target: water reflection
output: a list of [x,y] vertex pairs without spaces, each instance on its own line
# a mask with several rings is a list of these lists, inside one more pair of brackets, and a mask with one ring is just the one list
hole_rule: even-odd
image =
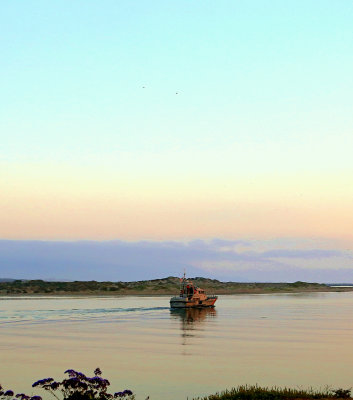
[[[352,358],[348,355],[353,353],[353,292],[334,293],[252,295],[222,296],[215,309],[170,310],[166,308],[168,297],[158,297],[66,298],[46,299],[32,298],[24,300],[0,298],[0,321],[6,321],[0,325],[0,352],[1,356],[0,375],[6,386],[26,393],[33,382],[49,373],[59,377],[68,368],[76,368],[88,372],[99,363],[109,379],[117,385],[113,389],[120,389],[120,381],[125,387],[135,389],[138,399],[145,399],[147,395],[156,400],[186,399],[208,394],[240,384],[250,384],[312,387],[319,388],[329,384],[335,387],[352,387]],[[33,360],[39,357],[40,361],[33,370]],[[33,317],[37,315],[43,317],[33,322]],[[21,321],[21,325],[6,322]]]
[[183,346],[191,344],[191,338],[200,337],[202,336],[202,332],[207,328],[207,320],[213,319],[217,317],[217,312],[215,308],[194,308],[192,309],[170,309],[170,315],[173,320],[180,320],[180,325],[182,341]]

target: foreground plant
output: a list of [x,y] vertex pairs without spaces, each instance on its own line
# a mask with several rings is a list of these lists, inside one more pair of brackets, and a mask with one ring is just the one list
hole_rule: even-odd
[[16,399],[27,400],[31,400],[29,399],[36,400],[41,400],[41,398],[39,399],[34,398],[40,396],[33,396],[31,397],[26,395],[22,393],[18,394],[15,395],[13,391],[11,390],[5,390],[0,383],[0,399],[8,400],[14,397],[14,395]]
[[256,385],[252,386],[244,385],[245,386],[240,386],[218,393],[201,398],[193,399],[196,400],[297,400],[299,399],[304,400],[327,399],[333,400],[334,399],[351,399],[351,389],[331,389],[328,387],[324,390],[321,391],[312,389],[307,390],[301,389],[284,388],[274,387],[270,388],[266,387],[260,387]]
[[[134,400],[135,397],[132,391],[127,389],[123,391],[112,394],[107,391],[110,384],[108,380],[103,378],[101,370],[98,367],[94,372],[94,377],[88,377],[84,374],[71,369],[64,372],[69,376],[61,381],[56,381],[52,378],[44,378],[33,383],[32,387],[37,388],[35,387],[41,388],[47,391],[57,399],[70,400],[106,400],[115,399]],[[7,400],[15,399],[20,400],[42,400],[42,396],[29,396],[23,393],[14,394],[13,390],[3,390],[0,384],[0,400]]]

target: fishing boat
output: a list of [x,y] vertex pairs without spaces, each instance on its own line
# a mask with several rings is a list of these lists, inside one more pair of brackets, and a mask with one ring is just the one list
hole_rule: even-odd
[[211,307],[215,307],[215,303],[218,297],[214,295],[206,295],[204,290],[194,285],[192,281],[187,280],[184,272],[184,276],[180,280],[180,291],[179,296],[172,297],[170,300],[170,308],[196,308]]

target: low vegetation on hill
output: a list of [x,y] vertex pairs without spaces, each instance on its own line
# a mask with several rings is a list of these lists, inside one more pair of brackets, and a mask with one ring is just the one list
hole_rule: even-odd
[[[178,277],[166,277],[168,278],[141,281],[127,282],[108,282],[86,281],[61,282],[37,280],[15,280],[11,282],[0,282],[0,295],[18,295],[79,294],[86,295],[90,294],[101,295],[134,295],[139,294],[150,295],[159,294],[172,295],[178,293],[180,281]],[[342,291],[353,290],[353,288],[332,288],[324,284],[300,282],[290,283],[249,283],[223,282],[216,280],[199,277],[191,278],[195,285],[205,289],[208,294],[269,293],[281,292],[330,291]]]

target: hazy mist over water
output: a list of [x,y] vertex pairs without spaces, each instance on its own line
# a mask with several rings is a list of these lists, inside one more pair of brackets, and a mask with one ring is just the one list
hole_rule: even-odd
[[112,391],[128,388],[134,391],[140,399],[149,395],[153,399],[178,399],[211,393],[240,384],[249,384],[312,387],[351,387],[353,382],[351,373],[353,346],[353,293],[291,294],[220,296],[215,309],[175,311],[169,309],[169,297],[76,297],[0,298],[0,368],[1,384],[31,394],[31,385],[35,380],[49,376],[59,379],[67,368],[74,368],[90,375],[98,365],[102,368],[104,376],[110,379]]
[[129,281],[154,279],[170,276],[179,276],[185,267],[189,276],[204,276],[225,281],[254,282],[294,282],[299,280],[310,282],[352,282],[353,252],[341,243],[339,249],[337,241],[280,239],[266,240],[227,240],[214,238],[209,240],[171,241],[149,241],[145,240],[132,242],[118,240],[106,241],[36,241],[0,240],[0,261],[2,277],[21,279],[68,280]]

